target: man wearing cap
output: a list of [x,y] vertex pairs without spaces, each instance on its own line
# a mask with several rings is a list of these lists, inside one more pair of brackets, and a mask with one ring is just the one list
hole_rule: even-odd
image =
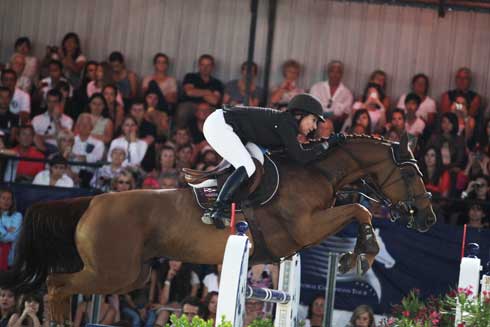
[[278,148],[284,148],[287,156],[301,164],[306,164],[318,158],[329,148],[329,143],[325,142],[317,144],[308,149],[302,147],[297,138],[298,134],[306,136],[313,135],[317,127],[317,121],[324,121],[322,106],[316,97],[308,94],[299,94],[290,101],[287,111],[283,112],[271,109],[248,107],[236,107],[216,110],[206,120],[203,127],[203,133],[208,143],[222,158],[230,163],[235,169],[224,184],[210,215],[203,216],[203,222],[210,224],[214,222],[217,228],[222,228],[229,223],[229,208],[234,194],[244,182],[250,178],[255,172],[255,167],[252,156],[263,163],[263,155],[259,147],[271,149]]

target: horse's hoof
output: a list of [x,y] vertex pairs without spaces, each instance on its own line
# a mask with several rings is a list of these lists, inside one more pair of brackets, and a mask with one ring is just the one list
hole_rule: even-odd
[[224,225],[223,219],[219,218],[217,218],[213,220],[215,227],[218,229],[224,229],[225,227],[225,223]]
[[352,252],[348,252],[343,254],[342,254],[339,259],[339,261],[338,270],[340,274],[344,274],[351,270],[352,268],[352,264],[351,266],[353,254]]
[[366,255],[365,254],[361,254],[357,256],[356,265],[356,271],[358,276],[362,276],[370,269],[370,265]]

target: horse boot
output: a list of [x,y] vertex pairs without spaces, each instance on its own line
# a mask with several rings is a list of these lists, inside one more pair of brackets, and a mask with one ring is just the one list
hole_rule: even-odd
[[233,196],[242,184],[244,181],[248,179],[248,175],[245,167],[241,166],[234,171],[228,178],[221,189],[211,213],[210,217],[214,222],[215,226],[219,229],[223,229],[229,225],[231,209],[230,208]]

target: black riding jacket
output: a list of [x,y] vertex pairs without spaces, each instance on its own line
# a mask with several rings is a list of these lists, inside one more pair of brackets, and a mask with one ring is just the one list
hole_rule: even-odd
[[272,109],[248,107],[223,108],[225,122],[232,127],[235,133],[239,136],[243,143],[252,142],[260,146],[270,149],[285,148],[289,157],[301,164],[305,164],[316,159],[326,151],[327,146],[324,144],[318,144],[308,149],[304,149],[297,139],[299,125],[295,118],[288,112],[283,112]]

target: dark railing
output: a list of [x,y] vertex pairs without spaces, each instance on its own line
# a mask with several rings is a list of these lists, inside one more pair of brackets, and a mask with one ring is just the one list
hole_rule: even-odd
[[[10,174],[9,178],[5,179],[5,175],[6,174],[10,164],[11,166],[15,162],[21,161],[34,162],[39,162],[47,164],[56,163],[52,160],[48,159],[42,159],[29,157],[25,157],[5,154],[6,153],[0,153],[0,162],[2,162],[2,181],[10,183],[15,182],[12,179],[14,174]],[[100,168],[105,165],[110,163],[105,161],[99,161],[95,163],[90,163],[78,161],[67,161],[67,166],[75,166],[93,168],[94,170],[94,174],[97,174],[97,168]]]

